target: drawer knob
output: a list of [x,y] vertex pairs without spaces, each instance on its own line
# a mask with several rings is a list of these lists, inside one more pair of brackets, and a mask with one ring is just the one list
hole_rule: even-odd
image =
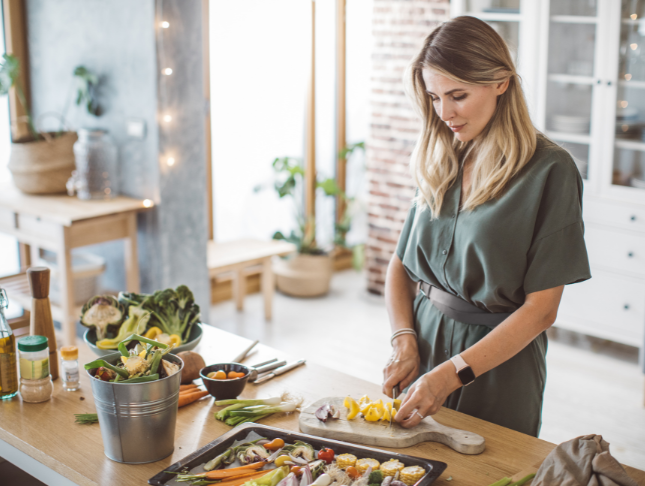
[[624,308],[625,310],[629,310],[630,309],[630,305],[628,304],[624,304]]
[[631,252],[628,252],[627,256],[629,257],[627,258],[632,258],[634,257],[634,253],[630,251]]
[[632,215],[630,218],[631,221],[636,221],[636,215]]

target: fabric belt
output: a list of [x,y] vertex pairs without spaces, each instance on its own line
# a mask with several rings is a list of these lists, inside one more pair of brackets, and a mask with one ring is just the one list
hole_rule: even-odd
[[493,329],[511,315],[511,313],[492,313],[481,309],[459,297],[431,285],[425,282],[420,282],[420,289],[423,293],[432,303],[440,311],[447,316],[457,321],[468,324],[479,325],[483,325]]

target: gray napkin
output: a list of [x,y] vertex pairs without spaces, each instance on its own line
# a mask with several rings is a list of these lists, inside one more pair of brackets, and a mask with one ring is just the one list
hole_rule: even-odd
[[565,486],[639,486],[636,482],[628,476],[624,469],[614,457],[609,453],[609,443],[603,440],[602,436],[594,434],[575,438],[559,445],[547,456],[537,472],[531,486],[550,486],[554,485]]

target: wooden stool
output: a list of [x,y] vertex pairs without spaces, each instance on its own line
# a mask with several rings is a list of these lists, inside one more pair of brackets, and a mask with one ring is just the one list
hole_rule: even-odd
[[261,274],[261,286],[264,300],[265,320],[271,320],[272,314],[272,302],[275,284],[271,263],[272,256],[284,256],[296,251],[296,246],[290,243],[275,240],[265,241],[249,239],[221,243],[208,241],[208,254],[207,259],[210,279],[232,272],[233,278],[233,298],[239,311],[243,310],[243,303],[246,291],[245,280],[250,269],[256,267]]

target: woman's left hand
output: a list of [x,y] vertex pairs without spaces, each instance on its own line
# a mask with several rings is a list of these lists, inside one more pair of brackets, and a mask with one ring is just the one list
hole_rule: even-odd
[[463,385],[456,373],[455,367],[451,361],[447,361],[420,377],[411,387],[403,400],[400,408],[395,415],[395,420],[401,424],[404,428],[410,428],[419,424],[424,417],[437,413],[449,395],[454,391]]

